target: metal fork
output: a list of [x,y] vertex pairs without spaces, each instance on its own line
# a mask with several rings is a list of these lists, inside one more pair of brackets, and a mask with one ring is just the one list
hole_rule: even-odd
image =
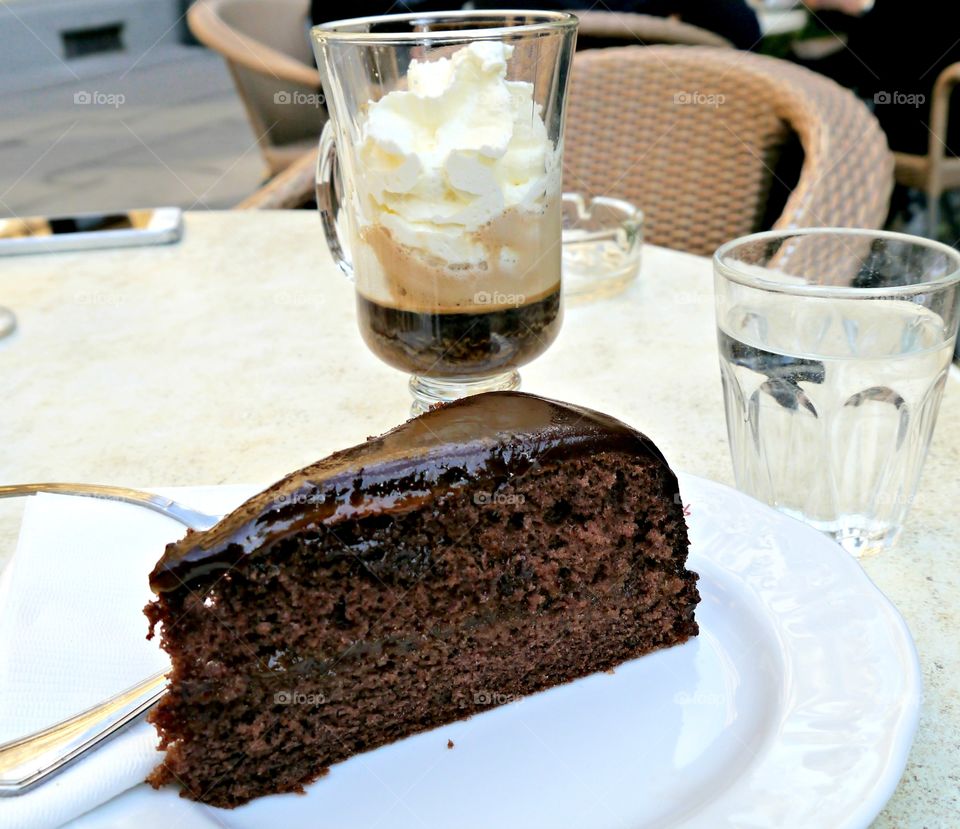
[[[89,709],[41,731],[0,745],[0,796],[17,796],[51,778],[82,756],[116,734],[159,701],[166,692],[166,672],[159,672],[132,687]],[[200,530],[210,529],[221,517],[200,512],[165,497],[142,491],[120,487],[67,483],[35,483],[0,487],[0,498],[27,496],[43,492],[114,500],[147,508],[171,518],[189,528]]]

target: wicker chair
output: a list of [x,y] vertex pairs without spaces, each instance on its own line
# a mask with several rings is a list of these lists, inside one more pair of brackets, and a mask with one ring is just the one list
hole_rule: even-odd
[[577,49],[601,48],[609,46],[665,44],[711,46],[723,48],[733,48],[733,44],[721,36],[710,31],[672,19],[640,14],[602,11],[575,11],[579,19]]
[[[567,118],[564,173],[564,189],[624,198],[638,204],[645,212],[645,238],[658,245],[709,255],[721,242],[765,227],[838,226],[880,227],[885,222],[892,185],[893,160],[878,122],[850,92],[821,76],[776,59],[727,50],[654,46],[589,51],[577,55]],[[788,177],[783,163],[795,156],[799,174]]]
[[236,205],[234,209],[296,209],[307,205],[315,196],[315,183],[318,148],[305,151],[283,171]]
[[[727,50],[706,48],[658,46],[595,50],[576,55],[566,127],[564,189],[628,198],[645,210],[645,237],[655,244],[707,255],[725,240],[766,227],[835,226],[881,227],[885,220],[892,183],[893,160],[877,122],[852,94],[823,77],[778,60]],[[299,207],[312,195],[316,153],[311,153],[239,206],[247,208]],[[789,157],[795,155],[800,174],[794,182],[778,172]]]
[[225,58],[270,173],[278,173],[316,144],[326,116],[319,93],[320,83],[319,73],[312,63],[311,49],[307,34],[308,0],[199,0],[188,10],[187,19],[190,30],[198,40]]
[[926,191],[927,198],[928,218],[928,232],[931,237],[936,237],[939,223],[939,204],[943,191],[960,187],[960,158],[947,154],[947,136],[950,98],[954,88],[960,80],[960,63],[954,63],[942,71],[935,82],[931,103],[929,148],[926,155],[919,155],[895,152],[895,178],[898,183]]
[[[694,45],[733,48],[728,40],[710,31],[672,19],[639,14],[597,11],[576,11],[579,20],[577,49],[584,49],[623,45],[624,43]],[[284,209],[301,207],[312,197],[314,189],[314,171],[316,164],[316,151],[314,150],[293,161],[289,169],[238,204],[236,209]]]

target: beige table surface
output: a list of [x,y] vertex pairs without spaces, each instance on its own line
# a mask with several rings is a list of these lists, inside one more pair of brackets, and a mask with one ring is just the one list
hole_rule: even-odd
[[[16,310],[20,330],[0,345],[0,483],[61,480],[144,486],[271,482],[286,472],[396,425],[406,417],[410,403],[404,377],[369,355],[355,327],[351,288],[327,255],[317,216],[309,212],[221,213],[188,214],[184,241],[176,246],[0,259],[0,303]],[[601,409],[651,434],[677,469],[731,484],[713,323],[711,266],[706,259],[647,246],[640,280],[618,298],[569,309],[557,344],[523,372],[525,390]],[[918,644],[926,691],[919,732],[905,776],[876,827],[960,827],[960,576],[956,565],[960,539],[960,384],[951,376],[916,504],[898,549],[865,563],[866,572],[902,611]],[[0,502],[0,568],[13,551],[23,501]]]

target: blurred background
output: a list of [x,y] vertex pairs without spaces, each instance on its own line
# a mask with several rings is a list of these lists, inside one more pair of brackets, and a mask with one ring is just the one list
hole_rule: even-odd
[[[256,206],[310,206],[303,176],[274,179],[299,160],[304,170],[326,115],[308,39],[308,26],[334,17],[452,7],[452,3],[360,1],[347,5],[305,0],[202,0],[191,9],[188,0],[1,0],[0,15],[0,211],[4,215],[60,214],[173,204],[192,209],[230,208],[253,197],[274,178],[273,194]],[[957,216],[960,169],[951,147],[959,145],[953,133],[960,107],[950,107],[960,59],[952,18],[954,4],[922,0],[810,0],[806,3],[733,0],[610,0],[592,3],[529,3],[515,7],[564,8],[587,13],[580,48],[662,43],[713,46],[770,55],[810,68],[852,90],[877,117],[896,156],[896,182],[886,226],[956,243],[960,233]]]

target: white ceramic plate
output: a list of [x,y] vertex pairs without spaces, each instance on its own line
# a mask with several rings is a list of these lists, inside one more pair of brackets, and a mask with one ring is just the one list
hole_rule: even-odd
[[75,822],[74,827],[238,827],[382,828],[533,829],[639,829],[643,827],[865,827],[877,815],[901,776],[918,721],[921,681],[915,648],[902,618],[850,557],[825,536],[725,486],[682,475],[682,492],[690,508],[691,566],[700,573],[699,637],[695,641],[627,663],[611,674],[594,675],[380,749],[335,766],[305,794],[266,797],[233,811],[215,810],[140,785]]

